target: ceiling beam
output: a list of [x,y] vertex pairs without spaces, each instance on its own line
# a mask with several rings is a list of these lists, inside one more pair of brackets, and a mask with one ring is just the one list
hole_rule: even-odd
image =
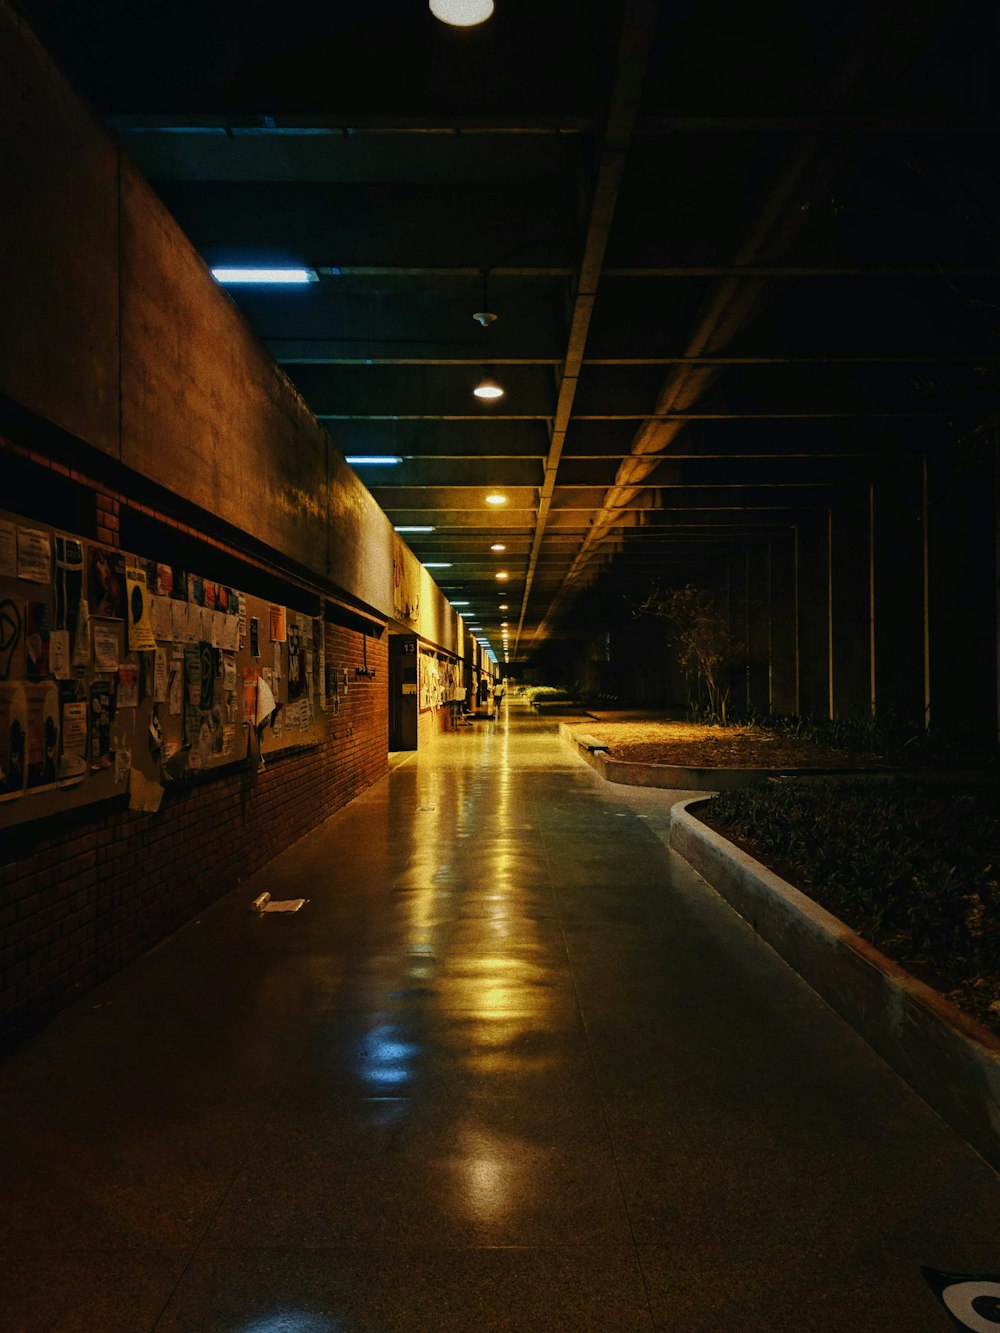
[[556,483],[560,458],[573,410],[596,295],[648,63],[660,8],[658,0],[626,0],[608,117],[601,142],[586,237],[570,322],[570,330],[538,513],[514,643],[514,653],[518,649],[539,554]]

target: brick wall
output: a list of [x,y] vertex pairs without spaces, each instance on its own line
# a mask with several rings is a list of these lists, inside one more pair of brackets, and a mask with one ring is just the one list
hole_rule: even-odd
[[[0,871],[4,886],[0,909],[0,1041],[11,1041],[141,954],[385,774],[388,748],[387,635],[365,641],[360,631],[327,624],[326,649],[329,666],[348,671],[349,684],[337,714],[327,709],[325,743],[283,756],[268,756],[265,768],[252,778],[245,768],[178,790],[168,790],[157,814],[132,814],[120,802],[4,832],[0,846]],[[356,678],[365,650],[374,681]]]
[[448,706],[418,712],[418,733],[417,740],[419,750],[450,728],[450,716]]

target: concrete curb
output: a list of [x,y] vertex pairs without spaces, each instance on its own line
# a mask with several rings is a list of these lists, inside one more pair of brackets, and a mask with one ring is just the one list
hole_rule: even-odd
[[780,776],[856,776],[860,775],[847,770],[768,768],[750,769],[746,768],[696,767],[677,765],[641,763],[615,759],[587,743],[589,738],[575,735],[571,724],[560,723],[560,734],[579,756],[609,782],[640,787],[717,792],[742,788]]
[[690,809],[703,803],[702,797],[673,806],[670,843],[803,979],[875,1049],[897,1073],[995,1168],[1000,1170],[1000,1039],[961,1013],[952,1003],[895,963],[786,881],[695,818]]

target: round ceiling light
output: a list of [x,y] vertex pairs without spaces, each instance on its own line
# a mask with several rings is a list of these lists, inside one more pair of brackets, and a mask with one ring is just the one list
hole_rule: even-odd
[[487,372],[480,380],[473,390],[474,396],[485,401],[498,399],[504,396],[504,389],[495,376]]
[[441,21],[452,26],[465,27],[476,26],[490,18],[494,10],[493,0],[430,0],[429,7],[433,15]]
[[509,573],[506,571],[498,571],[495,576],[497,580],[504,581],[509,579]]
[[485,498],[485,502],[490,505],[495,506],[499,506],[507,503],[507,498],[505,495],[498,493],[490,493]]
[[494,552],[504,552],[506,548],[505,544],[501,543],[495,543],[490,545],[490,550]]

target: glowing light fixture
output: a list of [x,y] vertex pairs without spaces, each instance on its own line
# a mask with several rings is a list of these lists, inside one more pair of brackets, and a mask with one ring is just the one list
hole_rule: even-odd
[[476,26],[488,20],[494,12],[494,0],[430,0],[429,7],[434,17],[451,26],[464,27]]
[[434,526],[430,525],[395,525],[394,530],[398,533],[427,533],[435,530]]
[[473,390],[474,396],[482,400],[495,400],[504,396],[505,390],[493,374],[491,368],[484,366],[484,374]]
[[424,562],[424,567],[427,569],[441,569],[452,568],[452,562]]
[[345,456],[345,461],[352,466],[387,466],[400,464],[403,459],[399,456],[380,455],[382,456]]
[[507,503],[507,496],[501,493],[489,493],[485,498],[485,503],[492,506],[501,506]]
[[495,576],[497,580],[501,581],[505,581],[509,579],[509,573],[506,571],[498,571]]
[[452,600],[450,604],[454,607],[461,607],[468,606],[471,604],[469,600]]
[[505,544],[500,543],[496,543],[491,545],[490,550],[494,552],[502,552],[506,550]]
[[509,604],[500,604],[498,609],[501,611],[509,611]]
[[220,284],[231,285],[300,285],[318,281],[315,270],[303,268],[212,268],[212,274]]

